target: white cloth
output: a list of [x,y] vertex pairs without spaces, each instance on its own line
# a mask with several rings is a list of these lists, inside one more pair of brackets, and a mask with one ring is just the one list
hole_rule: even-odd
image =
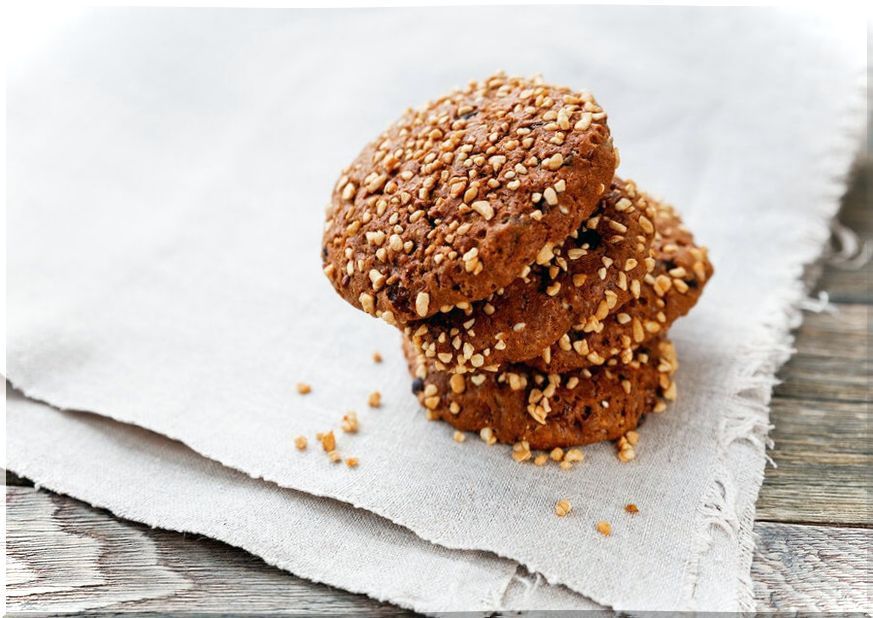
[[[517,563],[482,552],[451,550],[423,541],[407,529],[341,502],[317,497],[253,479],[200,456],[183,445],[151,432],[91,414],[61,412],[7,390],[7,444],[5,466],[38,481],[42,487],[74,496],[127,519],[172,530],[202,534],[242,548],[263,558],[266,562],[305,577],[420,611],[491,611],[524,607],[527,579],[519,571]],[[597,609],[593,602],[559,587],[539,586],[536,591],[538,606],[559,609]]]
[[[9,230],[8,375],[28,395],[58,407],[95,412],[160,432],[227,466],[287,487],[365,508],[443,547],[491,551],[614,609],[750,609],[751,522],[763,471],[769,394],[775,370],[788,355],[802,266],[819,253],[863,124],[864,22],[757,9],[517,7],[394,11],[99,11],[9,81],[8,90]],[[448,426],[425,421],[411,395],[395,332],[342,303],[319,271],[322,209],[338,170],[402,109],[500,65],[519,73],[543,72],[548,80],[592,89],[607,111],[623,161],[620,172],[675,203],[700,240],[710,246],[717,272],[696,310],[672,330],[680,357],[679,402],[644,425],[637,461],[620,466],[608,444],[587,448],[587,462],[570,472],[513,464],[505,447],[452,443]],[[346,409],[358,409],[362,427],[358,436],[339,435],[339,449],[361,460],[358,470],[329,465],[323,453],[294,453],[291,439],[337,426]],[[567,518],[554,517],[553,504],[568,498],[575,508]],[[381,410],[366,409],[367,394],[378,388],[384,395]],[[606,539],[593,530],[600,519],[610,520],[615,532]],[[313,384],[313,394],[301,398],[292,387],[298,380]],[[622,510],[629,501],[641,507],[635,518]],[[381,366],[369,361],[376,348],[387,358]]]

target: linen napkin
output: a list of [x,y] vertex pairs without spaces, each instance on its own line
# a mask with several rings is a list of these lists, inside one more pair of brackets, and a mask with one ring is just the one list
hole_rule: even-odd
[[[298,491],[334,498],[374,513],[446,548],[491,551],[614,609],[749,609],[752,511],[763,472],[769,394],[775,369],[788,355],[802,265],[816,256],[827,233],[863,121],[864,21],[755,9],[520,7],[394,11],[99,11],[10,80],[8,89],[9,237],[8,374],[18,388],[57,407],[92,411],[162,433],[229,467]],[[323,279],[318,256],[323,205],[339,169],[402,109],[498,66],[593,90],[606,109],[623,161],[619,173],[674,201],[700,240],[710,246],[717,273],[696,310],[671,331],[680,355],[679,403],[645,423],[637,461],[621,466],[608,444],[589,447],[585,464],[570,472],[512,464],[506,447],[452,443],[448,427],[425,421],[409,391],[396,332],[346,306]],[[339,438],[340,452],[361,458],[357,470],[329,464],[322,453],[294,453],[291,439],[335,427],[347,409],[359,410],[361,433]],[[552,513],[556,499],[569,498],[575,511],[561,520]],[[606,539],[593,530],[596,520],[610,520],[615,532]],[[297,380],[312,383],[313,393],[301,398],[292,387]],[[380,389],[384,406],[367,410],[367,395]],[[375,366],[369,356],[378,348],[387,361]],[[640,506],[636,518],[623,512],[628,501]]]
[[407,529],[344,503],[260,482],[199,456],[183,445],[151,432],[94,415],[62,412],[25,398],[7,388],[7,447],[3,466],[39,481],[40,486],[76,497],[124,518],[177,531],[201,534],[241,547],[272,564],[306,578],[363,594],[422,612],[492,611],[523,608],[533,601],[539,609],[598,609],[593,602],[559,587],[538,586],[535,599],[527,593],[531,586],[517,563],[482,552],[450,550],[421,540]]

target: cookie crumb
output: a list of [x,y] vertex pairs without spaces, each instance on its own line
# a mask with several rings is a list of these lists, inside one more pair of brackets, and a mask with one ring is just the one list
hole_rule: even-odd
[[612,528],[610,523],[606,521],[602,520],[596,523],[596,528],[597,532],[598,532],[604,536],[610,536],[612,532]]
[[630,503],[625,506],[625,510],[626,512],[631,514],[635,514],[639,512],[638,506],[632,503]]
[[556,502],[555,507],[555,512],[558,517],[564,517],[572,511],[572,507],[569,501],[565,499],[561,499]]
[[373,391],[369,396],[368,401],[368,405],[373,408],[377,408],[381,407],[381,393],[378,391]]
[[332,450],[328,452],[328,456],[331,463],[338,463],[341,461],[341,457],[339,453],[335,450]]
[[296,389],[299,394],[304,395],[309,394],[312,390],[310,385],[306,383],[300,383],[296,384]]
[[329,453],[335,451],[336,446],[336,442],[333,430],[324,434],[320,434],[318,437],[322,445],[324,451]]
[[357,415],[355,411],[350,411],[342,417],[342,430],[347,433],[357,433],[359,427],[359,423]]
[[348,457],[345,461],[346,465],[350,468],[354,468],[358,467],[359,463],[359,461],[357,457]]
[[466,437],[464,433],[456,430],[453,435],[453,440],[458,443],[461,443],[465,441]]
[[377,351],[373,353],[372,358],[373,362],[378,364],[383,362],[383,358],[381,354]]
[[295,437],[294,443],[295,447],[299,450],[304,450],[307,448],[308,442],[306,437],[302,435]]

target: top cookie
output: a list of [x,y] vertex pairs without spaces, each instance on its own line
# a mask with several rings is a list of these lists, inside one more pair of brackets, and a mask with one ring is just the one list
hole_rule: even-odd
[[341,296],[352,304],[393,324],[422,319],[455,305],[483,299],[516,279],[546,243],[562,243],[592,211],[613,177],[617,161],[604,112],[590,94],[542,83],[539,79],[514,78],[499,74],[408,112],[362,151],[337,181],[327,214],[322,253],[325,273]]

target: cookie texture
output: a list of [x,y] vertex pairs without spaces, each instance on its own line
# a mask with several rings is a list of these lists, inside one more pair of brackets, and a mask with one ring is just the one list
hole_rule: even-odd
[[403,324],[484,298],[514,281],[547,244],[560,244],[592,213],[613,176],[617,162],[604,111],[590,94],[546,84],[539,80],[497,75],[453,92],[418,109],[407,111],[398,121],[366,147],[336,182],[326,219],[322,253],[324,272],[340,295],[353,305],[392,324]]
[[436,370],[431,362],[419,355],[407,340],[404,347],[414,379],[413,391],[432,418],[444,420],[459,430],[480,432],[488,427],[499,442],[508,443],[526,441],[532,449],[550,449],[618,439],[636,427],[644,413],[664,410],[664,400],[674,400],[677,391],[671,377],[678,366],[673,346],[667,339],[658,338],[637,349],[631,362],[617,367],[600,367],[559,374],[542,372],[524,365],[512,365],[497,373],[453,374]]
[[563,372],[599,365],[632,362],[634,350],[640,345],[665,333],[675,320],[687,314],[696,303],[713,272],[706,248],[695,244],[693,235],[683,224],[677,212],[669,205],[657,203],[655,221],[656,234],[653,243],[653,254],[656,260],[655,270],[644,277],[640,297],[630,300],[602,322],[595,324],[580,323],[575,325],[537,358],[529,359],[525,363],[542,371]]
[[614,178],[609,191],[600,201],[595,212],[564,243],[548,243],[541,247],[532,266],[524,268],[519,278],[486,299],[459,307],[407,326],[406,332],[421,354],[433,362],[438,370],[459,373],[478,370],[495,371],[504,364],[532,358],[541,354],[577,323],[595,328],[628,300],[640,298],[644,278],[656,267],[651,248],[655,233],[656,202],[636,188],[635,182]]

